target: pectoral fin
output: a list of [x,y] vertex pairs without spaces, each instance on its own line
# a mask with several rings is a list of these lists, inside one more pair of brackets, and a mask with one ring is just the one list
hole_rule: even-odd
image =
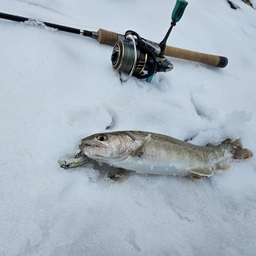
[[208,177],[213,175],[214,173],[211,168],[207,167],[196,167],[198,168],[189,169],[188,172],[194,174],[201,176],[206,176]]
[[145,139],[143,143],[142,141],[142,144],[138,146],[138,147],[134,149],[131,155],[131,156],[136,157],[134,156],[141,157],[144,153],[144,149],[147,143],[150,139],[151,138],[151,134],[149,134]]

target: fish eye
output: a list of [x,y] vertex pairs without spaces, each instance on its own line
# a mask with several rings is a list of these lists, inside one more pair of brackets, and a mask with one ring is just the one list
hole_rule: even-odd
[[97,136],[96,139],[100,141],[106,141],[107,140],[107,136],[105,134],[101,134]]

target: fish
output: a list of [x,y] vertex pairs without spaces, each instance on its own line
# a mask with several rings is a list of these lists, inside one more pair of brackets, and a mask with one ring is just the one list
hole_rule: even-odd
[[217,146],[212,145],[200,146],[165,135],[156,133],[141,131],[113,131],[115,132],[100,133],[91,135],[81,140],[79,147],[82,153],[87,157],[101,163],[105,163],[111,166],[139,173],[162,175],[167,175],[182,176],[193,175],[200,178],[205,176],[208,177],[212,176],[216,170],[224,170],[230,167],[227,163],[227,160],[234,159],[246,159],[253,156],[253,152],[248,149],[242,147],[240,139],[232,141],[229,138]]

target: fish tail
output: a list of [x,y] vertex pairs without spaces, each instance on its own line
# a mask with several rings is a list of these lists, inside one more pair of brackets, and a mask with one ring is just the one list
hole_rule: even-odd
[[241,140],[239,139],[232,141],[229,139],[225,141],[221,144],[228,144],[231,148],[231,152],[233,155],[233,159],[246,159],[252,157],[254,155],[252,151],[248,149],[244,148],[243,148]]

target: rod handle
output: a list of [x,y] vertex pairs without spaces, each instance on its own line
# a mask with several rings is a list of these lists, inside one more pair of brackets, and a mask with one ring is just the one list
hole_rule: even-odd
[[186,60],[193,61],[209,65],[222,68],[226,67],[227,63],[228,65],[228,60],[226,57],[209,54],[193,51],[188,50],[171,46],[166,46],[165,51],[165,55],[168,56],[176,58],[178,58]]
[[97,32],[98,34],[98,39],[97,39],[100,44],[104,44],[112,46],[116,45],[115,44],[118,40],[118,34],[114,32],[102,29],[101,27]]

